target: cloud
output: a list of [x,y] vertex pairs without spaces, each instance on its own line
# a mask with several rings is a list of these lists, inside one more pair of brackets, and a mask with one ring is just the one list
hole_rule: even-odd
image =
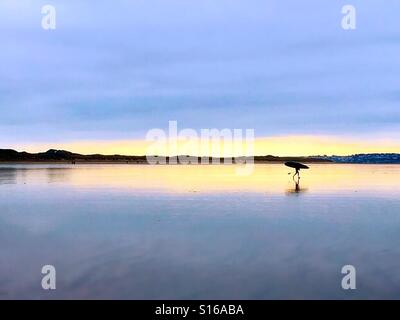
[[247,1],[209,0],[193,2],[172,0],[94,2],[57,0],[53,1],[57,11],[57,29],[51,32],[42,30],[40,8],[44,1],[5,1],[0,4],[0,27],[3,35],[3,48],[0,52],[1,71],[0,76],[0,142],[18,144],[52,139],[57,141],[99,139],[141,139],[150,128],[166,126],[168,120],[177,120],[182,126],[195,128],[214,127],[255,128],[257,136],[291,134],[368,135],[391,134],[399,129],[400,112],[398,108],[399,97],[396,93],[400,84],[398,74],[400,70],[397,20],[398,2],[353,1],[358,13],[358,29],[347,33],[340,26],[342,1],[331,1],[327,4],[316,0],[301,1]]

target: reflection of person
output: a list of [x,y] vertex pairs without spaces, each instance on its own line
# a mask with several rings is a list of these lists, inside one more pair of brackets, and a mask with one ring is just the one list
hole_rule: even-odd
[[295,181],[295,192],[300,192],[300,188],[298,180],[296,183]]

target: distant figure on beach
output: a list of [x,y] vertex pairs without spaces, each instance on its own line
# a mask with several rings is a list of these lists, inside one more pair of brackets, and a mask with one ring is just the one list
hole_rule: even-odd
[[[293,176],[293,180],[295,183],[295,189],[287,191],[289,192],[287,193],[299,193],[303,191],[305,191],[304,190],[300,188],[300,169],[309,169],[309,167],[303,164],[297,162],[291,161],[287,161],[289,162],[285,162],[285,165],[291,168],[295,168],[295,172]],[[295,178],[297,175],[297,181]]]
[[289,162],[285,162],[286,167],[287,166],[295,169],[295,174],[293,176],[293,181],[297,175],[298,178],[297,180],[299,181],[300,177],[300,169],[308,169],[310,168],[306,165],[302,164],[298,162],[292,161],[287,161]]

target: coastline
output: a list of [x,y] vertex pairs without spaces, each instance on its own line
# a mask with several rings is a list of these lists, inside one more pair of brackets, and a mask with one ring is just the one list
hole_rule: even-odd
[[[77,160],[73,161],[69,160],[19,160],[15,161],[9,160],[0,160],[0,164],[68,164],[72,165],[87,164],[115,164],[138,165],[152,165],[145,161],[137,161],[115,160]],[[280,160],[254,160],[254,164],[281,164],[287,161],[289,161],[285,159]],[[179,163],[174,164],[167,163],[165,164],[156,164],[159,165],[213,165],[213,163],[204,163],[206,164],[198,163]],[[307,160],[297,160],[310,164],[314,163],[331,164],[335,162],[323,160],[319,161]],[[215,163],[215,165],[231,165],[242,164],[240,163],[234,163],[236,162],[228,163],[221,162],[219,163]],[[249,164],[249,162],[246,163]]]

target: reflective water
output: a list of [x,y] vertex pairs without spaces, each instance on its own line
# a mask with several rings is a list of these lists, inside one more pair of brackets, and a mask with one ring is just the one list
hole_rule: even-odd
[[[297,189],[286,168],[280,164],[257,165],[251,176],[236,176],[234,166],[161,166],[115,165],[13,165],[1,164],[0,169],[0,298],[50,298],[200,299],[339,298],[400,298],[400,165],[361,165],[311,164],[311,169],[302,173],[300,185]],[[55,265],[57,272],[57,290],[45,292],[41,287],[41,267],[48,264]],[[348,264],[355,265],[357,272],[357,290],[346,291],[341,288],[341,267]]]

